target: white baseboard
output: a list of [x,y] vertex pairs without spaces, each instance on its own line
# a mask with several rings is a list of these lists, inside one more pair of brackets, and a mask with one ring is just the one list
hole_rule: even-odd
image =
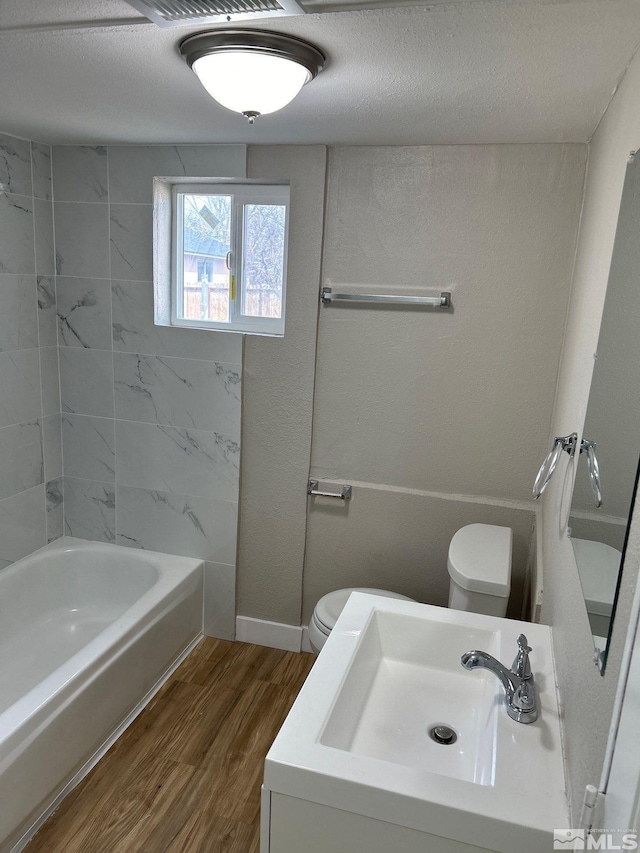
[[249,643],[296,652],[300,652],[302,646],[303,628],[295,626],[247,617],[239,616],[236,619],[236,641]]
[[309,638],[309,628],[305,625],[302,630],[303,631],[302,636],[301,651],[303,652],[316,653],[311,646]]

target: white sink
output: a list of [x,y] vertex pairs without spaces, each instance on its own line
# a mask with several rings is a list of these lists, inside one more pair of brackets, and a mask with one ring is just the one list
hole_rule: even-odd
[[[538,853],[553,846],[553,829],[569,826],[549,628],[543,626],[356,593],[352,594],[265,761],[265,790],[446,838],[478,848],[512,853],[517,836],[519,853]],[[465,671],[459,660],[470,649],[483,649],[510,667],[516,652],[516,637],[523,631],[532,647],[531,664],[536,680],[540,713],[536,723],[525,725],[507,717],[502,683],[488,670]],[[429,736],[429,729],[441,723],[452,728],[458,737],[454,744],[435,743]]]
[[[497,651],[497,639],[494,631],[465,628],[444,622],[376,610],[364,629],[349,670],[349,677],[342,683],[320,739],[321,744],[350,752],[483,785],[494,784],[497,722],[501,707],[495,700],[496,678],[485,671],[470,675],[460,664],[460,654],[472,648],[480,648],[493,654]],[[455,743],[445,745],[432,739],[429,731],[443,724],[455,731]]]

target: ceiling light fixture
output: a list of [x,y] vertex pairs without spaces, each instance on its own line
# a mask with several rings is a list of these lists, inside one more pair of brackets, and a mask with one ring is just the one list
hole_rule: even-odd
[[308,42],[286,35],[267,31],[230,28],[196,34],[188,37],[179,46],[180,52],[210,95],[224,107],[245,115],[252,125],[257,116],[277,111],[291,102],[305,84],[314,78],[324,67],[327,58],[318,48]]

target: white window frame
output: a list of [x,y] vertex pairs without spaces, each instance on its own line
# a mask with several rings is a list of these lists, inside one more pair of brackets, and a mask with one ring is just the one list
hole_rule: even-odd
[[[285,323],[290,190],[288,185],[280,184],[199,183],[176,183],[171,184],[171,206],[172,210],[171,239],[171,304],[170,321],[172,326],[226,331],[260,335],[283,336]],[[183,303],[183,195],[231,195],[231,214],[229,266],[230,280],[236,286],[230,285],[229,316],[229,322],[209,320],[196,320],[180,317]],[[282,312],[280,318],[253,317],[241,314],[244,291],[243,269],[244,225],[244,205],[255,204],[273,204],[285,207],[284,247],[282,293]]]

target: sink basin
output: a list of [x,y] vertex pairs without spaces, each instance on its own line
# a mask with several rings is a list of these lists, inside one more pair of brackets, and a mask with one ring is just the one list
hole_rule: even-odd
[[[448,839],[467,849],[511,852],[517,836],[519,853],[533,853],[552,848],[553,828],[569,826],[550,631],[544,626],[353,592],[265,760],[264,796],[282,795]],[[510,667],[516,652],[516,637],[523,631],[532,647],[531,664],[536,680],[540,713],[537,721],[527,726],[508,718],[500,681],[487,670],[469,672],[461,666],[460,655],[471,649],[483,649]],[[456,742],[443,744],[432,740],[429,731],[440,724],[452,729]]]
[[[497,639],[494,631],[463,628],[447,623],[376,610],[364,629],[349,671],[349,678],[343,682],[320,738],[321,744],[350,752],[483,785],[494,785],[497,721],[502,705],[494,701],[496,690],[495,677],[486,672],[470,674],[461,667],[460,654],[472,648],[481,648],[493,654],[497,651]],[[454,743],[444,744],[433,739],[428,732],[443,724],[455,732]]]

